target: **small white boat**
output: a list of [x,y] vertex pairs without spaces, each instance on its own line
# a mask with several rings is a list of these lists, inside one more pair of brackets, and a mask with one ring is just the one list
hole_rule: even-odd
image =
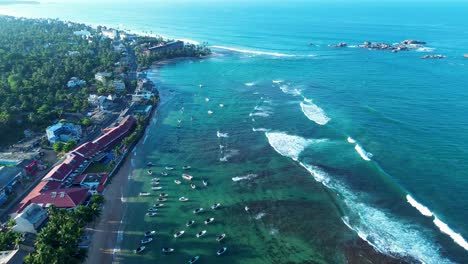
[[216,252],[218,256],[224,254],[226,252],[227,248],[228,247],[224,247],[220,249]]
[[206,234],[207,231],[205,230],[203,230],[199,232],[196,234],[197,239],[198,238]]
[[158,186],[154,186],[153,185],[152,190],[160,190],[164,187]]
[[192,258],[188,261],[188,264],[192,264],[198,261],[199,260],[199,256],[196,256]]
[[157,201],[161,202],[168,201],[166,200],[168,199],[164,198],[160,197],[162,198],[157,198]]
[[212,209],[214,210],[220,207],[221,204],[220,203],[216,203],[212,205],[211,208]]
[[185,165],[187,166],[183,166],[182,168],[183,170],[187,170],[191,169],[191,166]]
[[226,234],[224,233],[220,235],[216,238],[216,241],[220,242],[221,241],[226,237]]
[[210,115],[214,114],[212,113],[214,112],[210,110],[209,109],[207,113]]
[[157,232],[154,230],[150,230],[152,231],[146,231],[144,234],[145,237],[149,237],[155,234]]
[[159,173],[163,176],[167,176],[169,174],[166,172],[161,172]]
[[154,185],[158,185],[161,183],[158,181],[152,181],[151,184]]
[[191,185],[190,183],[190,187],[193,189],[196,189],[196,185],[192,183]]
[[209,98],[205,98],[205,101],[208,102],[211,100]]
[[159,196],[164,198],[169,196],[168,195],[167,193],[166,193],[161,193]]
[[153,238],[149,237],[146,238],[141,240],[141,244],[145,244],[149,243],[153,241]]
[[188,227],[194,224],[196,222],[193,220],[191,220],[187,222],[186,225]]
[[205,187],[208,186],[208,182],[207,181],[203,179],[202,182]]
[[182,231],[178,231],[178,232],[174,234],[174,238],[177,238],[183,235],[185,232],[184,230],[180,230]]
[[204,221],[205,225],[206,225],[213,222],[214,220],[214,218],[209,218]]
[[151,194],[148,192],[141,192],[140,191],[139,196],[148,196]]
[[190,181],[193,179],[193,176],[192,176],[188,174],[184,174],[186,173],[182,174],[182,178],[183,178]]
[[151,174],[152,176],[153,172],[152,170],[148,170],[147,172],[150,176]]
[[165,253],[169,253],[174,252],[175,249],[173,248],[168,248],[164,247],[166,248],[162,248],[162,252]]
[[152,182],[156,182],[160,181],[160,178],[152,178],[151,180]]
[[145,250],[145,246],[141,246],[134,250],[134,253],[137,253],[135,254],[143,252]]
[[170,171],[175,169],[172,167],[165,167],[165,169]]
[[179,185],[180,183],[181,185],[181,181],[179,180],[174,180],[175,183]]
[[199,87],[202,88],[203,86],[203,84],[199,84]]
[[247,206],[246,205],[244,209],[246,209],[244,210],[248,212],[249,211],[249,207]]
[[179,201],[184,202],[188,201],[189,199],[185,197],[181,197],[180,196]]
[[149,212],[145,214],[147,215],[145,216],[153,217],[157,215],[157,213],[155,212]]
[[192,213],[196,214],[201,212],[205,209],[201,208],[198,208],[192,211],[194,212]]
[[155,204],[152,206],[158,208],[158,207],[162,207],[165,205],[162,203],[159,203]]
[[154,207],[152,207],[148,209],[148,212],[157,212],[158,209]]
[[224,104],[219,104],[219,107],[223,108],[224,106]]

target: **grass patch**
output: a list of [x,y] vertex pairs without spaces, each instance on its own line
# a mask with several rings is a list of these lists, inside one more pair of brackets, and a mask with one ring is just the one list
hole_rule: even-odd
[[86,170],[84,173],[98,173],[105,172],[109,173],[113,168],[112,164],[110,161],[108,164],[104,164],[99,162],[93,162]]

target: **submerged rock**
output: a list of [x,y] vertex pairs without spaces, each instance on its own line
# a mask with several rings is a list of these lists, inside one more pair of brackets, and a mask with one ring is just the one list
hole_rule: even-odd
[[445,55],[435,54],[431,54],[429,55],[425,55],[420,58],[422,59],[442,59],[446,57]]

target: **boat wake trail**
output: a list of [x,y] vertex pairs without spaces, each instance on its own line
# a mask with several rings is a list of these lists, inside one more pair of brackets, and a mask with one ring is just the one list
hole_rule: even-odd
[[231,179],[235,182],[245,180],[250,180],[255,178],[259,176],[256,174],[246,174],[248,175],[234,177]]

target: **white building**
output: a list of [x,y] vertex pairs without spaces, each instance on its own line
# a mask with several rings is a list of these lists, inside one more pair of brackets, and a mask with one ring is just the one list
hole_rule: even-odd
[[32,233],[36,234],[37,230],[48,217],[47,211],[40,206],[34,203],[32,203],[26,207],[23,211],[14,218],[16,225],[11,230],[22,233]]
[[107,82],[107,78],[110,78],[112,75],[112,73],[108,72],[99,72],[95,74],[95,79],[98,81],[104,83],[102,84],[106,84]]
[[79,30],[81,31],[76,31],[73,33],[75,36],[79,36],[85,38],[86,38],[86,39],[91,37],[91,33],[89,31],[85,30]]
[[104,37],[109,38],[113,40],[116,39],[118,34],[116,30],[112,29],[108,29],[110,30],[102,30],[102,32],[101,32]]
[[132,102],[139,102],[143,100],[148,100],[155,96],[155,94],[147,91],[147,92],[138,93],[134,94],[132,94]]

